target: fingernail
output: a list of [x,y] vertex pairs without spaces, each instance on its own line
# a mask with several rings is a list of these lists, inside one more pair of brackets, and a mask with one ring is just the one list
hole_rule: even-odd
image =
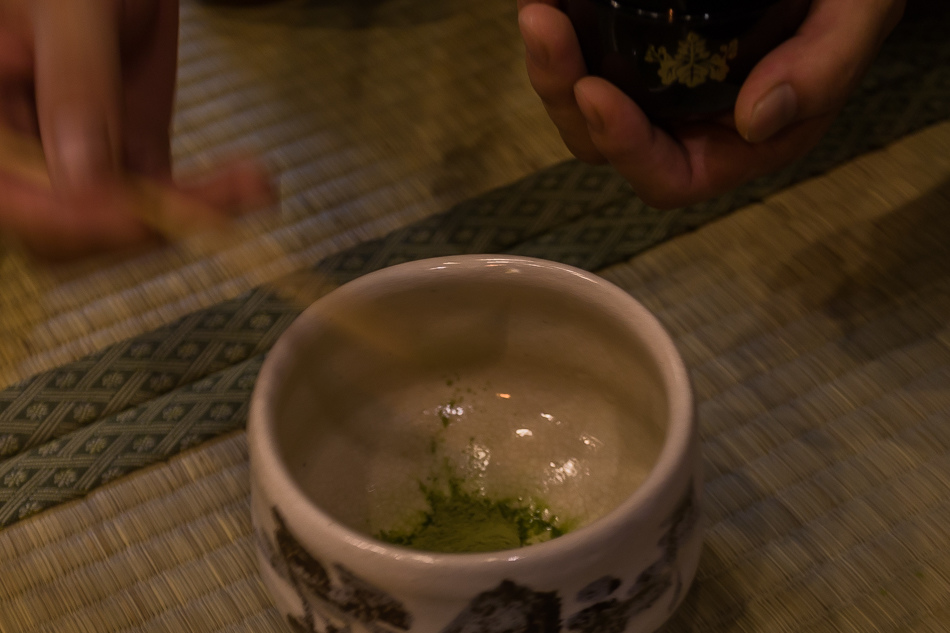
[[54,137],[55,155],[51,166],[53,177],[69,189],[82,191],[96,185],[108,174],[114,172],[114,159],[109,139],[107,127],[104,122],[97,123],[80,115],[63,112],[55,122]]
[[584,96],[582,89],[575,85],[575,97],[579,108],[587,123],[590,132],[597,134],[602,133],[605,128],[603,117],[592,101]]
[[769,139],[784,128],[794,120],[797,114],[797,96],[791,85],[784,83],[773,89],[755,104],[753,108],[746,136],[746,140],[752,143],[758,143]]
[[526,54],[533,65],[539,68],[543,68],[547,67],[549,61],[549,57],[547,48],[541,40],[537,38],[533,30],[526,20],[522,20],[519,14],[519,22],[525,46]]

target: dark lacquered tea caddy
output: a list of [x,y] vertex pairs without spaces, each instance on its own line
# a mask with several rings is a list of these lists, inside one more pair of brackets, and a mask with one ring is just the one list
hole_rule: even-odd
[[727,111],[733,107],[741,85],[756,63],[779,44],[794,34],[806,15],[811,0],[560,0],[561,6],[574,25],[589,72],[612,82],[633,98],[650,117],[657,120],[689,118]]

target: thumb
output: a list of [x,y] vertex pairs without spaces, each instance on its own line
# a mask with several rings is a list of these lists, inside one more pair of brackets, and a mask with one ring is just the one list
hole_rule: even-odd
[[37,110],[41,135],[51,179],[55,187],[68,193],[77,193],[94,188],[119,170],[121,152],[121,79],[118,6],[113,0],[88,0],[64,2],[60,0],[34,0],[33,9],[36,66],[35,71]]
[[848,96],[858,83],[886,37],[898,22],[903,12],[904,0],[815,0],[804,22],[796,34],[765,57],[752,71],[740,91],[735,110],[736,128],[747,141],[757,143],[765,141],[795,122],[820,117],[833,117],[844,104]]

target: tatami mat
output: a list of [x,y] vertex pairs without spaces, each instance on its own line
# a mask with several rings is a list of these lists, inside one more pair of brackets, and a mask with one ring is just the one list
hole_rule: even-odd
[[[0,577],[0,632],[143,631],[287,631],[259,582],[251,545],[245,436],[241,430],[201,443],[243,424],[247,396],[261,355],[295,312],[250,288],[321,260],[340,280],[407,258],[484,248],[548,257],[599,271],[652,308],[675,337],[694,378],[705,450],[709,531],[697,583],[666,631],[889,632],[950,630],[950,324],[950,123],[937,125],[830,171],[830,167],[950,114],[950,47],[939,24],[914,25],[893,41],[829,136],[808,158],[780,174],[703,205],[661,213],[643,206],[610,171],[568,163],[544,170],[567,155],[525,79],[513,2],[288,0],[244,9],[184,0],[179,101],[174,149],[182,172],[208,166],[215,157],[248,150],[263,156],[280,176],[281,209],[248,219],[227,236],[60,268],[41,267],[9,250],[0,259],[0,385],[52,367],[52,372],[7,388],[0,399],[0,507]],[[602,267],[697,226],[702,228],[607,269]],[[800,183],[711,224],[707,222],[794,182]],[[514,181],[485,198],[472,196]]]
[[[950,426],[950,328],[946,320],[950,281],[950,182],[950,124],[942,124],[679,238],[601,273],[650,306],[674,336],[694,377],[706,459],[708,535],[697,582],[667,631],[868,632],[944,631],[950,626]],[[286,631],[258,580],[252,556],[245,435],[239,431],[95,491],[84,501],[65,505],[0,531],[0,631]]]
[[291,0],[242,7],[183,0],[178,98],[173,149],[181,174],[206,169],[219,157],[254,154],[273,170],[282,196],[279,209],[247,219],[226,236],[193,239],[167,248],[115,258],[100,258],[63,267],[37,265],[13,250],[0,251],[0,331],[11,343],[0,345],[0,384],[6,384],[82,356],[312,264],[341,249],[381,235],[570,156],[527,82],[514,2],[508,0],[362,3]]

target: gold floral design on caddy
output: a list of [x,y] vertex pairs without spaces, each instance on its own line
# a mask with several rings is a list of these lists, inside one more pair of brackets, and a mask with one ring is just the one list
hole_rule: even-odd
[[676,56],[671,55],[664,46],[657,48],[652,45],[647,49],[645,61],[660,64],[658,74],[663,85],[668,86],[678,82],[692,88],[700,85],[709,80],[724,81],[729,71],[728,61],[734,59],[738,53],[738,41],[734,39],[720,47],[719,53],[714,54],[709,51],[706,40],[694,32],[689,32],[684,40],[679,41]]

